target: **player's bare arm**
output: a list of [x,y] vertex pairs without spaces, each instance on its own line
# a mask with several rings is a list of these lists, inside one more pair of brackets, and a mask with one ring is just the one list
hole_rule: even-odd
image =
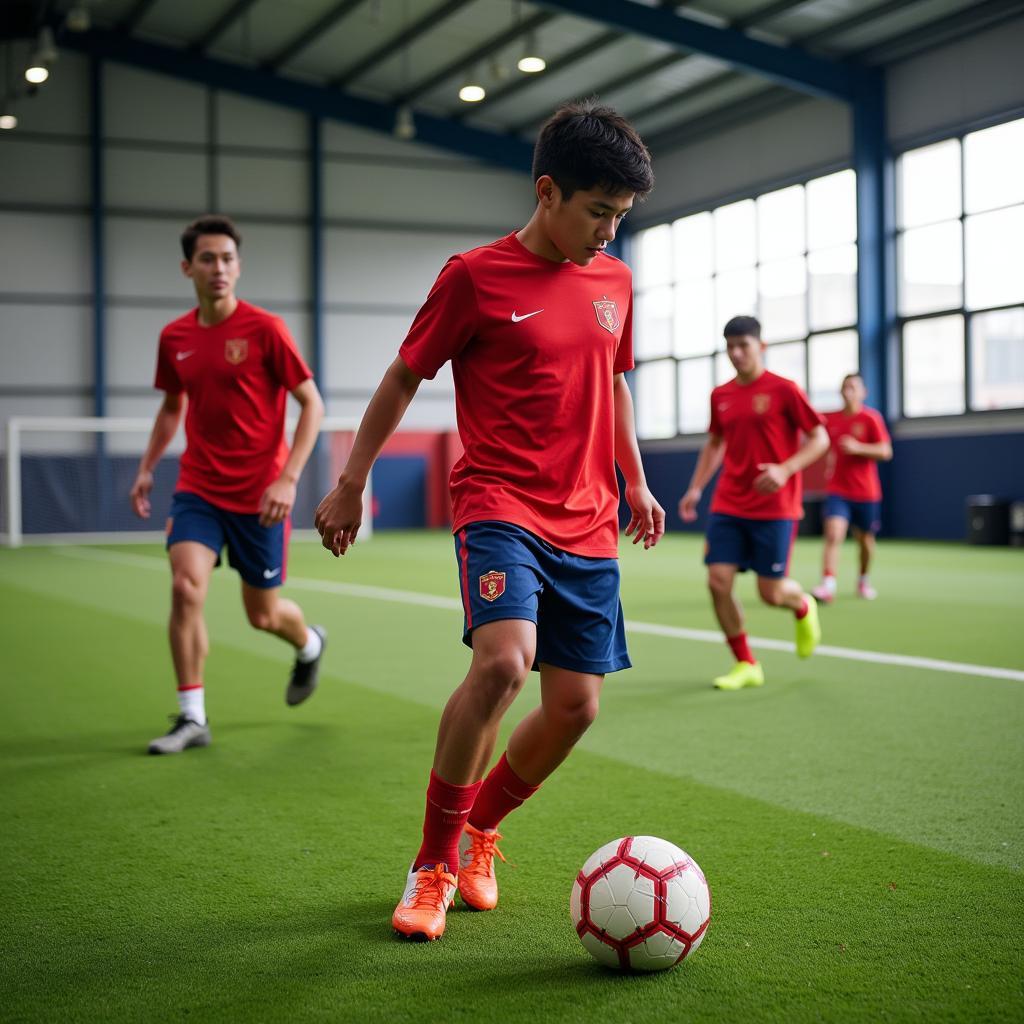
[[891,443],[887,441],[872,443],[861,442],[849,435],[843,435],[838,442],[838,446],[843,453],[867,458],[877,461],[890,461],[894,455]]
[[830,444],[826,428],[822,425],[818,425],[806,436],[802,445],[794,455],[782,463],[758,463],[759,474],[754,480],[754,489],[760,493],[767,494],[774,493],[783,487],[793,475],[815,462],[827,452]]
[[324,413],[324,404],[314,381],[310,377],[290,392],[301,407],[290,452],[279,476],[267,489],[261,498],[259,512],[261,526],[268,527],[285,520],[294,506],[297,484],[315,444]]
[[687,490],[680,500],[678,513],[683,522],[694,522],[697,517],[697,505],[703,494],[704,489],[720,468],[725,455],[725,441],[720,435],[710,434],[703,447]]
[[358,429],[350,455],[335,488],[322,499],[315,513],[314,524],[322,539],[323,546],[337,557],[343,555],[356,538],[362,520],[362,497],[371,468],[384,445],[398,427],[422,380],[399,355],[389,367],[369,404]]
[[161,457],[177,431],[187,401],[182,393],[166,393],[163,401],[156,415],[148,444],[140,462],[136,477],[130,492],[130,499],[134,513],[142,519],[150,518],[151,510],[149,495],[153,485],[153,472]]
[[615,450],[616,460],[626,483],[625,497],[631,512],[631,519],[625,530],[626,536],[633,536],[633,545],[643,540],[645,550],[655,545],[664,534],[665,526],[665,512],[648,488],[636,437],[633,401],[623,373],[614,375],[613,388],[615,415]]

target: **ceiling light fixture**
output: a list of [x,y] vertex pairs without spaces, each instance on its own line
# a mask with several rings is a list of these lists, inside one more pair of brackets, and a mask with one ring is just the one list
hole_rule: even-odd
[[486,94],[485,88],[479,83],[476,69],[472,69],[467,76],[462,86],[459,91],[459,97],[463,102],[472,103],[479,102],[485,98]]
[[546,67],[546,61],[539,54],[535,33],[528,33],[523,54],[516,67],[523,73],[532,74],[544,71]]
[[414,139],[416,135],[416,128],[411,108],[408,105],[404,104],[397,109],[393,130],[393,134],[399,139],[406,141]]
[[0,113],[0,130],[12,130],[16,128],[18,123],[17,117],[5,106],[1,115]]
[[36,49],[32,55],[30,62],[24,73],[25,78],[30,84],[37,85],[44,83],[49,77],[49,68],[58,58],[52,30],[48,27],[44,27],[39,34]]

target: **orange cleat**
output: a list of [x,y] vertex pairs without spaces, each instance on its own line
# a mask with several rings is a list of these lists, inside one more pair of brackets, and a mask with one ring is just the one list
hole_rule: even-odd
[[482,911],[494,909],[498,901],[498,891],[494,868],[494,855],[506,861],[495,843],[503,837],[495,830],[481,831],[467,823],[460,838],[459,849],[460,863],[458,881],[458,890],[463,901],[472,909]]
[[416,941],[430,941],[440,938],[445,929],[447,911],[453,901],[456,888],[456,877],[447,871],[446,865],[438,864],[418,869],[411,868],[408,875],[406,888],[402,898],[394,912],[392,920],[393,927],[399,934]]

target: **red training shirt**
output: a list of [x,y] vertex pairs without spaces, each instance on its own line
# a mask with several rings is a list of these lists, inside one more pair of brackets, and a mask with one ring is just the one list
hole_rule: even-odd
[[521,526],[564,551],[594,557],[616,557],[618,537],[618,491],[614,462],[613,375],[633,368],[631,271],[609,254],[599,254],[588,267],[549,261],[527,250],[514,235],[451,258],[443,268],[400,349],[402,359],[416,375],[431,380],[447,359],[452,361],[459,433],[466,452],[450,472],[454,532],[468,523],[495,519]]
[[857,414],[848,414],[841,410],[825,414],[825,421],[831,442],[831,468],[826,481],[826,492],[857,502],[870,502],[879,501],[882,495],[878,469],[876,460],[864,456],[847,454],[839,446],[839,438],[848,435],[863,443],[874,444],[891,440],[883,419],[876,410],[864,407]]
[[200,326],[196,308],[166,326],[160,334],[155,387],[171,394],[185,393],[188,399],[185,419],[186,449],[181,458],[176,490],[192,492],[226,511],[252,514],[258,512],[260,500],[267,487],[279,476],[289,452],[284,436],[286,395],[312,375],[283,322],[271,313],[240,300],[233,314],[215,326]]
[[760,473],[759,464],[784,462],[800,448],[801,432],[809,432],[824,422],[796,383],[766,370],[755,382],[743,386],[736,378],[712,390],[709,433],[722,438],[726,445],[723,466],[711,506],[711,512],[759,520],[780,519],[799,519],[803,517],[801,474],[795,474],[774,494],[762,494],[754,489],[754,481]]

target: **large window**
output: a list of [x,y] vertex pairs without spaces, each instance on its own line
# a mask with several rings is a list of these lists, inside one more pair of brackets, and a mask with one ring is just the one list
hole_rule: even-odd
[[723,326],[734,315],[756,315],[762,322],[769,369],[796,380],[820,409],[838,408],[840,378],[858,368],[856,324],[856,200],[854,172],[844,171],[699,213],[637,233],[632,243],[636,300],[635,333],[637,427],[640,438],[662,438],[702,432],[707,429],[710,389],[735,375],[724,351]]
[[898,161],[898,300],[902,345],[903,415],[908,417],[956,414],[965,412],[1024,407],[1024,118],[905,152]]

